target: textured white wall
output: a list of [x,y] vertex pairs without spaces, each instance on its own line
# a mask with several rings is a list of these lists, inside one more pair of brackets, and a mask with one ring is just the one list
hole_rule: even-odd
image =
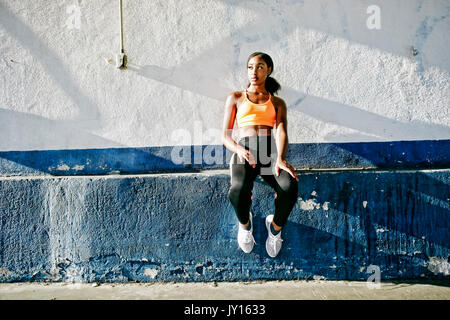
[[[158,146],[184,144],[219,144],[224,102],[228,93],[246,87],[246,58],[254,51],[263,51],[271,54],[275,64],[274,76],[284,88],[279,94],[288,104],[289,138],[292,143],[309,142],[377,141],[435,139],[450,139],[450,121],[448,111],[450,103],[450,56],[449,51],[450,9],[449,0],[376,0],[306,1],[287,0],[247,1],[229,0],[123,0],[124,45],[128,60],[128,70],[119,70],[107,62],[120,51],[119,14],[119,1],[101,0],[92,1],[0,0],[0,151],[21,150]],[[380,7],[380,29],[369,29],[366,22],[373,13],[366,13],[370,4]],[[79,26],[76,11],[69,11],[74,6],[79,9]],[[412,45],[419,52],[415,57],[412,53]]]

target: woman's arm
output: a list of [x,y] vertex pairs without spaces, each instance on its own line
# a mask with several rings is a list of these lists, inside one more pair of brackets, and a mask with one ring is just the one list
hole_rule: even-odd
[[277,111],[276,126],[276,143],[278,152],[277,161],[275,168],[277,175],[279,175],[279,169],[282,169],[290,173],[298,182],[298,178],[294,168],[286,161],[286,158],[288,150],[287,120],[287,108],[284,100],[280,99],[279,100]]
[[225,106],[224,118],[223,119],[222,142],[225,147],[229,150],[237,154],[242,162],[244,158],[254,167],[256,166],[254,157],[251,152],[243,147],[236,143],[232,137],[232,133],[234,125],[236,114],[236,104],[237,98],[235,93],[231,93],[227,98]]
[[279,102],[277,110],[276,127],[276,142],[278,153],[278,159],[285,160],[287,155],[288,147],[287,124],[287,109],[284,100],[280,99],[279,98]]
[[223,145],[229,150],[233,152],[237,152],[237,144],[232,137],[232,133],[234,125],[236,113],[236,103],[234,93],[231,93],[227,98],[225,105],[225,109],[223,121],[222,140]]

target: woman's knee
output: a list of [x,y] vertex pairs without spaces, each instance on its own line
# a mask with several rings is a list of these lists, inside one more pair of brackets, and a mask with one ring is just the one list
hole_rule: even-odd
[[279,192],[296,197],[298,194],[298,183],[295,178],[293,178],[290,174],[286,172],[287,173],[282,176],[280,174],[280,178],[278,182],[279,188]]
[[239,182],[234,182],[230,187],[228,193],[229,198],[230,200],[234,199],[239,198],[244,194],[251,194],[251,189],[248,184],[244,183],[244,181],[237,181]]

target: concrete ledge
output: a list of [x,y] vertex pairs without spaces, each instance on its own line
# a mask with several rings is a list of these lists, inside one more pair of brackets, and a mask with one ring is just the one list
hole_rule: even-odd
[[277,258],[271,259],[265,251],[266,232],[263,218],[273,210],[273,191],[259,179],[255,184],[253,205],[256,245],[252,254],[244,254],[237,246],[237,220],[227,197],[230,177],[226,171],[213,171],[185,174],[169,174],[122,176],[101,176],[10,178],[0,178],[0,281],[79,281],[83,282],[142,281],[228,281],[270,279],[302,279],[365,280],[379,267],[381,279],[444,278],[449,276],[450,211],[449,198],[450,170],[299,172],[299,199],[284,231],[283,249]]

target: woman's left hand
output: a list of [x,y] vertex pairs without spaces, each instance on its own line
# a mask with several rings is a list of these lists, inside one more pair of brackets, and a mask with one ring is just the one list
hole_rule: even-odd
[[278,177],[279,175],[279,170],[281,169],[287,171],[292,177],[296,179],[297,183],[299,180],[296,173],[294,168],[285,160],[281,159],[277,159],[277,161],[275,167],[275,171]]

